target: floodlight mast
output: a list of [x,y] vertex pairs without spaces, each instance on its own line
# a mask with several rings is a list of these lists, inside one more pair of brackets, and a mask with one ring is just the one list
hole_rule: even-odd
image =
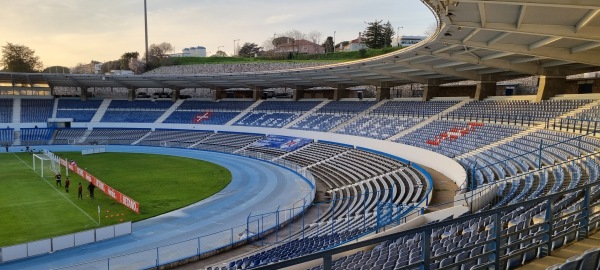
[[148,32],[147,13],[147,7],[146,0],[144,0],[144,14],[145,32],[145,49],[146,53],[145,54],[145,59],[147,65],[148,63]]

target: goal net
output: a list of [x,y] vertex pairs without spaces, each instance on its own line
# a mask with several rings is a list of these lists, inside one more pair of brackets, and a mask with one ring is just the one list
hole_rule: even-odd
[[59,161],[54,158],[46,153],[42,154],[33,154],[33,170],[37,173],[43,177],[54,177],[56,174],[61,172]]

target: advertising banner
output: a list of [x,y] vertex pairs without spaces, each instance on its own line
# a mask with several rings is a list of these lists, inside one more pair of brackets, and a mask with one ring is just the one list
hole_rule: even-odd
[[97,188],[107,195],[135,212],[139,214],[139,203],[124,194],[109,186],[83,169],[79,168],[75,162],[73,161],[70,162],[66,160],[61,158],[60,163],[61,165],[66,167],[71,171],[77,174],[87,181],[91,183]]
[[268,148],[272,148],[289,152],[293,151],[299,148],[312,142],[313,140],[309,139],[293,137],[272,135],[270,135],[265,138],[253,143],[252,146],[259,147]]

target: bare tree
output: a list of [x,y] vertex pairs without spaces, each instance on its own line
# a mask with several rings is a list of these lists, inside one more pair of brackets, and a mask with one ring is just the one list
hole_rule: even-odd
[[429,36],[433,36],[431,35],[435,34],[438,29],[438,27],[437,23],[431,23],[426,29],[424,33],[424,35]]
[[284,35],[285,36],[290,38],[294,40],[292,42],[295,52],[299,52],[300,48],[300,41],[306,39],[306,34],[298,30],[294,29],[286,32]]
[[145,70],[145,63],[142,62],[136,58],[130,58],[129,61],[128,65],[129,69],[135,73],[136,74],[140,74],[144,72]]
[[315,47],[314,50],[315,52],[319,52],[318,51],[317,47],[319,47],[321,43],[321,41],[323,34],[320,32],[316,30],[311,30],[307,35],[307,36],[310,41],[314,43],[313,46]]

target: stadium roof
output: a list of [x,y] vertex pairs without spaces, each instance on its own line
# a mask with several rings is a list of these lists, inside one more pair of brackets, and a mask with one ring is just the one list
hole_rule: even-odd
[[383,56],[347,63],[299,69],[247,73],[180,75],[149,75],[127,76],[54,74],[30,74],[0,73],[0,84],[96,87],[157,88],[181,89],[186,88],[247,88],[300,87],[304,88],[328,86],[333,87],[348,87],[362,85],[389,87],[414,82],[429,83],[432,79],[439,83],[467,80],[499,80],[528,75],[558,75],[562,76],[600,70],[600,0],[421,0],[435,15],[438,22],[437,33],[418,44]]

